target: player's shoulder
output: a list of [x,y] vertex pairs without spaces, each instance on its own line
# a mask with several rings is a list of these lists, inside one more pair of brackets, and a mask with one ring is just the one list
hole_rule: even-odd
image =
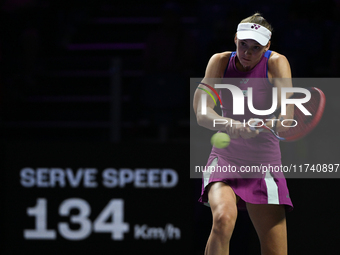
[[271,72],[272,77],[289,77],[291,76],[291,72],[289,62],[287,58],[283,55],[277,52],[273,51],[272,52],[268,61],[268,70],[270,74]]
[[280,67],[280,65],[284,65],[289,64],[288,59],[283,55],[277,52],[273,51],[272,51],[270,56],[268,62],[269,67]]
[[227,66],[231,53],[232,52],[227,51],[226,52],[216,53],[210,58],[206,72],[206,77],[222,77],[225,69]]
[[226,52],[216,53],[211,57],[211,60],[219,62],[228,61],[232,52],[230,51],[224,51]]

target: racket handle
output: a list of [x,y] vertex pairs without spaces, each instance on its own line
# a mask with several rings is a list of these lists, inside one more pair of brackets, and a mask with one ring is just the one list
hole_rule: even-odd
[[277,117],[273,114],[271,115],[266,119],[262,119],[264,120],[258,119],[254,120],[254,122],[252,124],[253,126],[249,126],[250,130],[255,131],[255,130],[259,130],[259,132],[261,132],[265,129],[267,128],[261,128],[253,127],[256,126],[259,122],[263,121],[263,123],[266,123],[266,120],[268,120],[276,118]]
[[258,130],[260,132],[261,132],[265,129],[257,127],[256,127],[258,123],[259,123],[263,120],[259,119],[257,119],[252,122],[252,126],[249,126],[249,129],[253,131]]

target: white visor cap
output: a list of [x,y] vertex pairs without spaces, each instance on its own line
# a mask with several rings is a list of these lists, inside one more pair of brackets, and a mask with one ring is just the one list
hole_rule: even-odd
[[266,46],[271,37],[271,33],[270,30],[260,25],[253,23],[240,23],[237,28],[237,38],[241,40],[250,39],[252,39],[256,41],[263,46]]

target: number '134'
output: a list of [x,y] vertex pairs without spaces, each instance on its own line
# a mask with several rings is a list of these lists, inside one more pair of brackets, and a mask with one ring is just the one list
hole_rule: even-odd
[[[87,201],[77,198],[70,198],[62,202],[59,207],[59,216],[70,216],[70,223],[81,226],[77,229],[71,229],[68,222],[60,222],[58,225],[58,231],[63,238],[71,240],[81,240],[86,238],[90,235],[92,231],[97,232],[107,232],[111,233],[111,238],[114,240],[124,240],[124,233],[129,232],[129,224],[124,222],[124,200],[120,199],[112,199],[93,222],[93,224],[89,218],[91,212],[91,208]],[[24,229],[24,239],[56,239],[56,230],[50,229],[47,228],[47,200],[44,198],[38,198],[35,206],[26,209],[29,216],[35,217],[35,229]],[[79,213],[70,215],[72,209],[77,209]]]

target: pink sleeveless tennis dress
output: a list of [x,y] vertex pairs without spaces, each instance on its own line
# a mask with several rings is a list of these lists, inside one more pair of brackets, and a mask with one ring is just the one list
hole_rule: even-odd
[[[291,211],[293,208],[286,182],[283,174],[280,170],[281,162],[281,154],[278,140],[270,133],[266,133],[262,132],[254,138],[248,139],[244,139],[240,137],[237,139],[232,139],[228,147],[221,149],[213,147],[205,169],[215,169],[212,171],[206,171],[203,173],[202,192],[199,201],[209,206],[206,188],[210,183],[219,181],[228,184],[240,198],[238,205],[239,208],[245,208],[245,202],[256,204],[278,204],[286,206],[287,211]],[[262,119],[270,116],[257,116],[249,111],[247,101],[247,89],[252,86],[253,102],[254,108],[258,110],[266,110],[271,108],[272,102],[272,90],[273,86],[268,79],[268,60],[272,51],[265,52],[260,61],[253,69],[247,72],[242,72],[236,69],[236,52],[232,52],[227,67],[225,71],[223,84],[230,84],[231,80],[233,85],[239,87],[244,93],[245,97],[244,104],[244,115],[233,115],[233,98],[229,89],[221,89],[220,94],[222,105],[222,113],[224,117],[228,117],[241,122],[247,121],[251,118],[258,118]]]

